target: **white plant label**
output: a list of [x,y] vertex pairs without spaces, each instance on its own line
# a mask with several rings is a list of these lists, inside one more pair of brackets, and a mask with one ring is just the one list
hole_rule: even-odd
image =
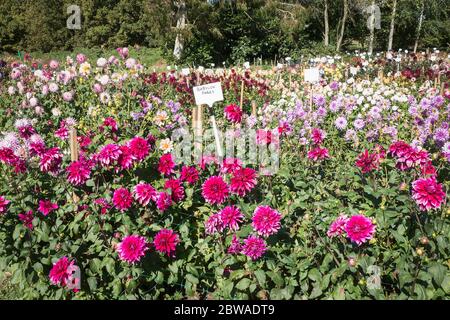
[[190,73],[190,69],[188,68],[183,68],[181,71],[181,72],[184,76],[188,76]]
[[350,67],[350,72],[352,75],[356,75],[358,71],[358,68],[354,67]]
[[250,62],[246,61],[248,62],[244,62],[243,66],[245,69],[249,69],[250,67]]
[[201,105],[205,104],[212,108],[213,102],[223,101],[223,94],[221,84],[220,82],[216,82],[208,84],[194,87],[193,88],[195,99],[197,105]]
[[320,73],[319,68],[310,68],[304,70],[304,81],[312,83],[317,82],[320,80]]

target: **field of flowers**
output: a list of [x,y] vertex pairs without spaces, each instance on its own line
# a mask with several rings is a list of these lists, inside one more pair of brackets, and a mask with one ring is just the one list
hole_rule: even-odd
[[[76,299],[437,299],[450,298],[450,205],[447,198],[450,185],[450,120],[449,59],[441,53],[417,54],[401,53],[402,60],[387,60],[384,55],[370,56],[359,54],[320,58],[272,68],[190,69],[169,66],[167,72],[155,72],[129,55],[127,48],[119,48],[113,56],[90,61],[82,54],[43,64],[32,59],[2,61],[0,85],[0,271],[6,275],[8,282],[23,298]],[[276,158],[276,166],[267,171],[267,164],[236,155],[220,157],[213,145],[191,161],[179,157],[180,138],[191,137],[201,113],[203,130],[210,129],[209,115],[214,115],[223,141],[254,130],[248,145],[267,146]],[[196,106],[192,86],[221,81],[224,100],[200,111]],[[312,84],[304,82],[304,69],[314,65],[322,71],[321,80]]]

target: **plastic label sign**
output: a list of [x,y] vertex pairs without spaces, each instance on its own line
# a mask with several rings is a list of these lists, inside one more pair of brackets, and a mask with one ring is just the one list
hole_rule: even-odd
[[358,71],[358,68],[354,67],[350,67],[350,72],[352,75],[356,75]]
[[213,103],[219,101],[223,101],[223,94],[221,84],[220,82],[217,82],[208,84],[194,87],[193,88],[195,99],[197,105],[201,105],[205,104],[212,108]]
[[188,68],[183,68],[181,71],[181,72],[184,76],[188,76],[190,73],[190,69]]
[[307,82],[313,83],[314,82],[318,82],[320,79],[320,75],[319,68],[310,68],[304,70],[304,81]]

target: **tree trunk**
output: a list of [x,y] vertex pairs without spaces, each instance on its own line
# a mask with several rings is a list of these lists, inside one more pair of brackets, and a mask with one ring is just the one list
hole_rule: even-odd
[[369,18],[370,20],[369,25],[370,33],[369,42],[369,46],[368,51],[369,55],[371,55],[373,51],[374,34],[375,24],[375,0],[372,0],[372,3],[370,7],[370,14]]
[[341,45],[344,37],[345,25],[347,17],[348,11],[348,0],[344,0],[344,10],[343,14],[342,23],[340,31],[340,34],[338,38],[336,47],[336,51],[340,51]]
[[420,39],[420,34],[424,17],[424,12],[425,2],[426,1],[422,0],[421,4],[421,8],[419,20],[417,31],[417,33],[414,48],[414,53],[416,53],[418,47],[419,37]]
[[325,0],[324,6],[324,28],[325,26],[324,35],[324,45],[327,46],[329,45],[329,29],[328,12],[328,0]]
[[386,50],[391,51],[392,49],[393,40],[395,25],[395,19],[397,4],[397,0],[394,0],[393,5],[392,13],[391,18],[390,30],[388,42],[388,49]]
[[184,47],[184,41],[183,37],[182,32],[186,25],[186,16],[187,14],[186,9],[186,5],[185,0],[181,0],[181,1],[175,3],[178,8],[177,29],[177,33],[175,41],[174,49],[173,54],[178,61],[181,58]]

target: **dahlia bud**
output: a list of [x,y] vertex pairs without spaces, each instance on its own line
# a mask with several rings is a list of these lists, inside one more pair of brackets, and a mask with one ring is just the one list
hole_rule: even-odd
[[422,256],[424,253],[424,251],[422,247],[420,247],[416,249],[416,251],[417,255]]
[[426,245],[429,243],[429,239],[428,238],[424,236],[425,237],[421,237],[420,240],[421,244]]
[[356,260],[353,258],[349,258],[348,262],[349,266],[354,267],[356,264]]
[[121,238],[121,233],[120,232],[116,232],[115,234],[114,232],[114,238],[119,239]]
[[400,185],[399,189],[402,191],[404,191],[408,189],[408,185],[404,182],[403,181]]
[[305,220],[309,220],[310,219],[310,215],[309,214],[305,214],[304,217]]

